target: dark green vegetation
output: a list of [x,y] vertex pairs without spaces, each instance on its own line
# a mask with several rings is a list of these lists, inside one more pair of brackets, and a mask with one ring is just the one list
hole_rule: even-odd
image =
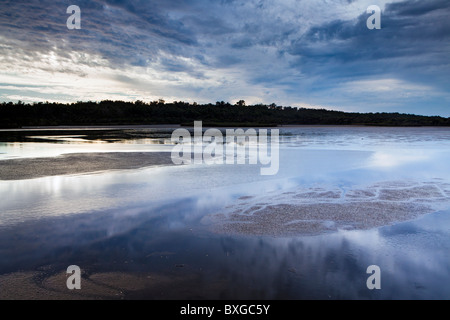
[[430,117],[407,114],[391,113],[352,113],[319,109],[314,109],[283,107],[274,104],[268,105],[257,104],[247,106],[243,100],[233,105],[222,101],[215,104],[203,104],[179,102],[166,103],[162,100],[146,103],[141,101],[131,102],[118,101],[80,102],[68,104],[54,103],[41,103],[25,104],[21,102],[15,103],[9,102],[0,104],[0,128],[19,128],[25,126],[91,125],[130,125],[171,124],[192,125],[194,120],[202,120],[204,126],[264,126],[287,125],[360,125],[395,126],[450,126],[450,119],[437,116]]

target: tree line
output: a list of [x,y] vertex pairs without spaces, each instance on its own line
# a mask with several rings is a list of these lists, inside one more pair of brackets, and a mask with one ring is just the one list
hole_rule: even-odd
[[346,112],[321,109],[300,108],[279,106],[275,104],[267,104],[246,105],[245,101],[241,100],[234,104],[222,101],[208,104],[201,104],[178,101],[168,103],[163,100],[149,102],[137,101],[133,102],[104,100],[99,102],[91,102],[59,103],[41,102],[29,104],[21,102],[4,102],[0,104],[0,128],[20,128],[26,126],[100,125],[134,125],[171,124],[192,125],[194,120],[201,120],[205,126],[265,126],[288,125],[364,125],[387,126],[450,126],[450,118],[435,116],[423,116],[410,114],[392,113],[368,113]]

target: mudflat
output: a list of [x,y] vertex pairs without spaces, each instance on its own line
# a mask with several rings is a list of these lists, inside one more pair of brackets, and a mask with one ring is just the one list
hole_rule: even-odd
[[170,152],[103,152],[99,153],[77,153],[65,154],[55,157],[26,158],[2,160],[0,162],[0,180],[16,180],[29,179],[48,176],[91,173],[101,171],[112,170],[136,169],[145,167],[173,165]]

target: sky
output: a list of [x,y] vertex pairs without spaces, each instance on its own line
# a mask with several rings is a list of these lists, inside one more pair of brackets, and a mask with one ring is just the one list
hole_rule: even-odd
[[[63,102],[112,100],[143,101],[165,100],[204,103],[245,101],[249,104],[263,103],[297,107],[320,108],[353,112],[395,112],[450,117],[450,0],[272,0],[128,0],[0,0],[0,101],[27,102],[50,101]],[[369,29],[365,23],[372,15],[366,8],[376,4],[381,10],[381,29]],[[80,7],[80,29],[68,29],[67,21],[71,14],[66,12],[70,4]]]

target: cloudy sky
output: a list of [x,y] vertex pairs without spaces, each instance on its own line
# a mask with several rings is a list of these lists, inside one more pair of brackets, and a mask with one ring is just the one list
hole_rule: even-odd
[[[249,0],[38,0],[0,0],[0,101],[61,101],[139,100],[150,101],[159,99],[206,103],[220,101],[235,102],[243,98],[247,103],[273,103],[284,105],[364,112],[394,112],[450,116],[450,0],[444,0]],[[78,5],[81,10],[81,29],[68,30],[66,23],[69,16],[66,12],[68,5]],[[365,23],[371,15],[365,11],[371,4],[381,7],[381,30],[369,30]]]

